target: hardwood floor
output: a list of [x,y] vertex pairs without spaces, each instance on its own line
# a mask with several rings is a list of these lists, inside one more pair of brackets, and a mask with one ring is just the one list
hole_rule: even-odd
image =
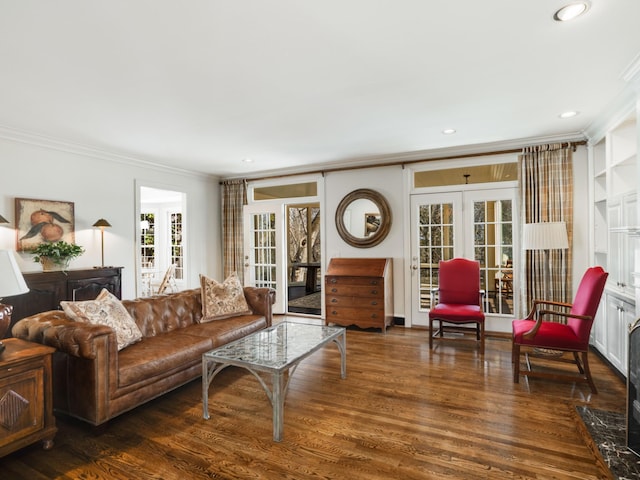
[[488,337],[483,358],[471,343],[437,344],[429,351],[426,331],[392,326],[385,334],[349,329],[347,333],[347,379],[340,379],[340,356],[335,345],[327,346],[304,361],[292,377],[285,407],[284,439],[280,444],[272,441],[272,407],[257,380],[245,370],[230,367],[215,379],[210,390],[210,421],[202,420],[201,381],[193,382],[112,421],[102,433],[96,433],[90,426],[62,417],[57,419],[59,430],[53,450],[43,451],[37,444],[0,459],[1,479],[199,479],[203,478],[292,479],[504,479],[585,479],[608,478],[578,428],[574,405],[585,405],[623,413],[626,385],[592,353],[592,370],[599,393],[592,396],[588,386],[534,379],[513,384],[510,340]]

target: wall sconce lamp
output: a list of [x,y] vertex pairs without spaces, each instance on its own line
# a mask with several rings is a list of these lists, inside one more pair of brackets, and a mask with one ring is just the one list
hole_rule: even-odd
[[93,224],[93,227],[100,228],[101,234],[101,266],[103,267],[105,266],[104,259],[104,228],[109,227],[111,227],[111,224],[106,220],[102,218],[101,218]]
[[[1,303],[2,297],[8,297],[23,294],[29,291],[23,276],[18,266],[12,251],[8,250],[0,250],[0,339],[4,338],[11,322],[11,316],[14,306]],[[4,344],[0,340],[0,355],[5,348]]]

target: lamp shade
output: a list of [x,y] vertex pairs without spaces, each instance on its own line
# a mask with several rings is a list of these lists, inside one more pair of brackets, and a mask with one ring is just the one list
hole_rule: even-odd
[[541,223],[532,223],[524,225],[523,234],[523,248],[527,250],[539,250],[562,249],[568,248],[568,236],[565,222],[543,222]]
[[0,250],[0,298],[27,293],[29,290],[22,274],[17,264],[13,251],[7,250]]
[[92,225],[94,227],[111,227],[111,224],[106,220],[102,218],[101,218]]

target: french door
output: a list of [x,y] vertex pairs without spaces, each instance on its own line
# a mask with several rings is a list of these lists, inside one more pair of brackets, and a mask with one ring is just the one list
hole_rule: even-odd
[[438,284],[438,271],[439,261],[460,257],[475,259],[480,263],[481,287],[485,292],[483,307],[487,315],[511,317],[515,311],[514,300],[514,236],[516,231],[514,211],[515,207],[515,188],[503,188],[411,195],[411,303],[412,325],[428,325],[428,311],[431,307],[430,293]]
[[274,313],[280,314],[284,313],[286,282],[284,265],[286,265],[284,243],[283,239],[284,235],[283,205],[253,204],[244,207],[244,282],[246,286],[269,287],[276,290],[276,301],[272,308]]

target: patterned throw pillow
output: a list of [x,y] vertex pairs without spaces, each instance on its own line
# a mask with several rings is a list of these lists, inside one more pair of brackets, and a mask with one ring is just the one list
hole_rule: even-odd
[[243,288],[237,276],[236,272],[232,272],[224,282],[220,283],[203,275],[200,275],[202,298],[202,304],[203,314],[201,322],[207,322],[227,318],[238,315],[250,314],[251,312],[245,298]]
[[119,351],[127,346],[139,341],[142,337],[142,333],[133,319],[117,297],[110,293],[107,289],[103,289],[94,301],[80,301],[76,302],[62,301],[61,306],[66,315],[76,321],[85,323],[105,325],[110,327],[115,331]]

